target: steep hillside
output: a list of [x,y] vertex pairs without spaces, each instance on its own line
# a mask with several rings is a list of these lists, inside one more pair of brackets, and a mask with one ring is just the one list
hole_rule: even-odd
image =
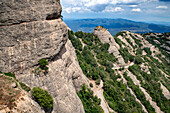
[[146,33],[142,35],[144,36],[143,37],[147,40],[152,44],[159,48],[161,50],[159,51],[165,52],[167,52],[163,54],[169,53],[166,55],[170,54],[170,33]]
[[108,30],[100,26],[96,27],[93,33],[76,32],[68,31],[68,28],[61,18],[61,13],[62,9],[60,4],[60,0],[0,0],[0,70],[0,112],[15,112],[50,113],[48,112],[57,113],[107,113],[111,112],[130,113],[141,113],[145,112],[152,113],[163,113],[161,112],[169,113],[170,109],[170,94],[169,92],[170,88],[169,77],[170,73],[169,38],[169,33],[161,34],[155,34],[151,33],[147,34],[138,34],[125,31],[120,32],[113,37]]
[[[124,113],[139,112],[143,112],[154,113],[152,112],[160,113],[162,112],[169,113],[170,109],[169,105],[170,101],[170,94],[169,92],[170,88],[169,79],[170,71],[169,56],[162,48],[160,51],[160,47],[157,47],[148,42],[148,38],[146,38],[146,34],[142,35],[125,31],[118,33],[113,37],[110,34],[105,28],[99,26],[95,28],[94,33],[85,33],[80,31],[75,33],[69,30],[69,38],[76,50],[77,57],[81,68],[84,74],[88,77],[88,81],[91,88],[90,88],[98,98],[100,98],[101,102],[100,104],[105,113],[112,112],[120,112]],[[88,111],[90,107],[88,103],[96,104],[87,99],[87,100],[82,98],[83,94],[79,95],[79,96],[82,101],[86,112],[92,112],[95,110],[98,112],[104,112],[99,109],[92,109],[92,111]],[[106,106],[109,105],[109,107]]]
[[[10,113],[8,112],[17,113],[26,112],[33,113],[37,112],[38,113],[44,113],[44,112],[38,104],[32,99],[31,95],[27,92],[25,92],[31,90],[26,86],[22,84],[24,83],[19,83],[15,78],[7,76],[1,73],[0,76],[0,106],[0,113]],[[26,91],[22,90],[25,89]]]

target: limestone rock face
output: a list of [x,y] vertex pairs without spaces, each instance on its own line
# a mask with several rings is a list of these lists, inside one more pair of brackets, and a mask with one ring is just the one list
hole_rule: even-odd
[[48,19],[47,20],[55,19],[61,16],[61,13],[62,9],[60,4],[60,0],[0,0],[0,26],[4,26],[11,25],[20,24],[20,23],[36,21],[44,20]]
[[[23,82],[32,88],[36,86],[40,87],[48,91],[52,96],[54,100],[53,113],[84,113],[83,105],[75,92],[79,90],[82,83],[87,83],[86,78],[83,73],[78,63],[74,48],[71,43],[68,39],[68,32],[66,24],[60,18],[62,8],[59,0],[0,0],[0,49],[0,71],[5,72],[11,72],[15,73],[18,80]],[[48,73],[42,73],[44,72],[36,73],[35,71],[38,67],[38,61],[43,58],[46,58],[49,63],[49,68]]]
[[61,49],[60,53],[56,56],[55,60],[50,62],[49,67],[48,73],[47,74],[41,73],[36,73],[33,71],[37,68],[35,67],[31,68],[20,73],[20,75],[18,72],[18,80],[23,82],[30,86],[31,87],[37,86],[42,88],[48,91],[53,97],[54,101],[54,105],[53,112],[56,113],[84,113],[84,110],[81,101],[77,95],[76,93],[76,89],[78,91],[82,83],[87,83],[86,78],[83,74],[83,73],[80,67],[79,66],[76,56],[75,51],[70,41],[71,40],[68,40],[64,47]]
[[98,36],[98,37],[102,43],[109,43],[110,45],[110,47],[108,51],[110,52],[108,53],[113,53],[116,58],[118,58],[118,63],[119,61],[120,65],[125,65],[124,59],[122,57],[119,52],[120,47],[119,46],[115,41],[113,37],[109,32],[108,30],[100,26],[97,26],[93,32],[93,34]]
[[4,72],[14,72],[23,69],[31,67],[33,65],[37,64],[37,61],[43,58],[51,57],[59,52],[61,47],[66,43],[67,37],[67,29],[64,23],[61,19],[56,19],[60,17],[62,8],[61,9],[60,1],[58,0],[0,0],[0,40],[1,38],[0,45],[0,70]]

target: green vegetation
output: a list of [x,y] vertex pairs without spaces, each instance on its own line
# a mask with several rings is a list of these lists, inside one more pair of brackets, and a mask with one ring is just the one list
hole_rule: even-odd
[[[101,79],[104,83],[104,95],[106,100],[111,108],[117,112],[123,113],[126,112],[132,113],[130,112],[143,113],[141,105],[137,102],[136,102],[135,98],[126,87],[122,82],[122,81],[118,82],[117,79],[122,77],[118,74],[115,74],[114,70],[112,70],[113,65],[117,60],[113,54],[108,53],[109,45],[110,44],[102,44],[97,36],[94,35],[89,33],[75,32],[77,33],[75,33],[78,38],[81,38],[83,43],[87,45],[82,49],[82,52],[78,49],[76,49],[76,54],[81,68],[84,74],[90,79],[96,80],[96,84],[100,84]],[[91,95],[94,93],[87,88],[87,87],[83,86],[82,90],[78,93],[79,96],[82,101],[83,104],[85,109],[85,112],[89,113],[95,113],[102,112],[104,111],[100,109],[99,102],[95,101],[90,98],[95,98]],[[124,58],[128,56],[128,60],[132,61],[134,60],[134,56],[130,55],[127,49],[121,49],[123,55],[124,53]],[[70,31],[71,35],[74,35],[74,33]],[[118,41],[120,41],[119,38]],[[95,103],[97,102],[98,104]]]
[[133,48],[134,50],[136,48],[133,44],[129,38],[125,38],[126,40]]
[[147,101],[145,96],[143,92],[140,90],[139,86],[136,86],[133,82],[131,78],[127,76],[127,73],[126,72],[123,74],[125,78],[127,81],[128,86],[131,88],[137,97],[145,107],[149,113],[155,113],[155,109],[150,105],[149,101]]
[[93,96],[93,91],[92,91],[88,88],[87,87],[85,84],[83,84],[80,91],[77,93],[83,104],[85,112],[88,113],[104,113],[104,112],[100,105],[101,101],[98,97],[97,99],[97,96]]
[[127,45],[125,43],[120,40],[120,39],[115,36],[114,38],[117,44],[119,44],[120,47],[122,47],[122,45]]
[[21,82],[19,82],[20,85],[22,89],[23,89],[28,92],[32,89],[25,84]]
[[40,59],[38,62],[39,65],[41,69],[47,71],[48,69],[47,64],[48,66],[48,61],[47,63],[46,59]]
[[[170,35],[170,33],[164,33],[156,36],[160,38],[156,38],[155,36],[150,36],[151,33],[146,33],[142,35],[145,37],[147,37],[146,40],[150,43],[155,46],[160,50],[162,54],[168,58],[170,57],[170,55],[165,51],[168,51],[164,48],[165,47],[160,45],[164,45],[169,47],[169,44],[167,42],[169,41],[167,37],[169,37]],[[160,42],[160,44],[155,42],[154,40],[156,40]]]
[[141,41],[133,36],[131,33],[130,35],[134,40],[136,44],[140,47],[142,46]]
[[123,31],[118,33],[113,37],[118,37],[119,35],[123,37],[125,33],[126,35],[126,33],[127,32]]
[[[73,32],[72,31],[68,31],[69,39],[70,39],[72,43],[76,50],[77,49],[79,50],[82,51],[82,45],[79,39],[75,37]],[[79,34],[78,36],[80,36]],[[80,33],[81,33],[81,32],[80,31]]]
[[[145,55],[144,59],[148,62],[150,67],[149,70],[151,73],[152,74],[148,74],[145,72],[141,71],[141,70],[140,66],[136,65],[134,65],[130,67],[129,68],[130,71],[135,75],[136,75],[137,79],[140,80],[142,87],[146,89],[146,90],[150,95],[152,97],[153,101],[155,101],[160,108],[160,109],[166,113],[170,110],[170,107],[168,106],[167,106],[170,102],[169,100],[165,98],[162,92],[162,89],[160,87],[159,80],[166,81],[165,83],[164,81],[164,84],[168,83],[161,73],[157,67],[157,65],[153,62],[155,62],[154,60],[150,61]],[[151,57],[149,58],[153,59],[155,58]],[[142,81],[145,80],[145,82]]]
[[152,53],[150,50],[150,48],[145,47],[144,50],[148,55],[151,55]]
[[38,87],[34,87],[31,91],[31,93],[33,97],[33,98],[46,112],[50,112],[53,108],[53,99],[51,95],[45,90],[42,89]]
[[124,59],[125,63],[127,63],[128,61],[132,61],[131,62],[135,60],[135,57],[129,53],[128,48],[120,48],[119,51],[122,56]]
[[142,64],[143,60],[141,57],[142,56],[137,56],[139,55],[135,56],[135,64]]
[[77,38],[82,38],[86,35],[81,31],[79,31],[75,33],[75,36],[79,37]]
[[144,51],[140,48],[139,47],[136,51],[136,55],[142,55],[142,51]]
[[97,65],[97,63],[94,57],[94,56],[90,50],[87,46],[85,46],[82,52],[82,54],[84,58],[84,59],[87,63],[88,64],[92,64],[90,65],[96,67]]
[[[15,74],[10,72],[6,73],[3,73],[7,76],[12,77],[16,79]],[[1,71],[1,73],[2,73],[2,72]]]
[[141,105],[137,102],[136,102],[135,98],[126,87],[122,82],[119,82],[113,77],[114,78],[109,81],[109,80],[105,82],[104,83],[104,94],[105,98],[107,101],[110,107],[116,111],[120,113],[133,113],[131,112],[141,113],[143,112],[142,109]]
[[93,84],[91,83],[90,82],[90,87],[93,88]]

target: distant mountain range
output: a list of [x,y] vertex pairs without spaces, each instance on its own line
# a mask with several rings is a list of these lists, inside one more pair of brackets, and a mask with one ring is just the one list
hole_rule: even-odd
[[88,32],[92,32],[96,26],[102,26],[108,29],[112,35],[114,35],[119,32],[123,30],[125,30],[137,33],[141,33],[152,32],[156,33],[159,32],[159,33],[170,32],[170,26],[166,26],[157,24],[153,24],[141,22],[137,22],[125,19],[79,19],[75,20],[71,19],[66,19],[65,22],[68,26],[69,27],[74,31],[81,31]]

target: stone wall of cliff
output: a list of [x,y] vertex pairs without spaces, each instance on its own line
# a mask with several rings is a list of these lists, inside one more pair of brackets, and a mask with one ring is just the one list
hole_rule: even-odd
[[[60,50],[61,47],[66,43],[67,37],[67,29],[65,25],[62,21],[61,19],[56,19],[60,17],[61,12],[61,8],[60,1],[56,0],[5,0],[0,0],[0,40],[1,38],[0,45],[0,70],[4,72],[13,72],[27,68],[32,67],[30,66],[36,65],[38,60],[56,55]],[[48,19],[50,14],[52,20],[47,20],[47,17]]]
[[[46,90],[53,96],[54,100],[54,105],[53,112],[58,113],[83,113],[84,111],[83,106],[81,102],[76,93],[76,90],[79,90],[81,84],[86,83],[86,78],[82,72],[81,68],[79,66],[74,49],[71,43],[68,39],[67,28],[66,24],[60,18],[62,9],[60,4],[60,0],[0,0],[0,40],[0,71],[5,72],[14,72],[16,75],[18,80],[23,82],[32,88],[36,86],[40,87]],[[49,68],[48,73],[34,73],[34,71],[37,67],[38,61],[43,58],[46,58],[49,63]]]

